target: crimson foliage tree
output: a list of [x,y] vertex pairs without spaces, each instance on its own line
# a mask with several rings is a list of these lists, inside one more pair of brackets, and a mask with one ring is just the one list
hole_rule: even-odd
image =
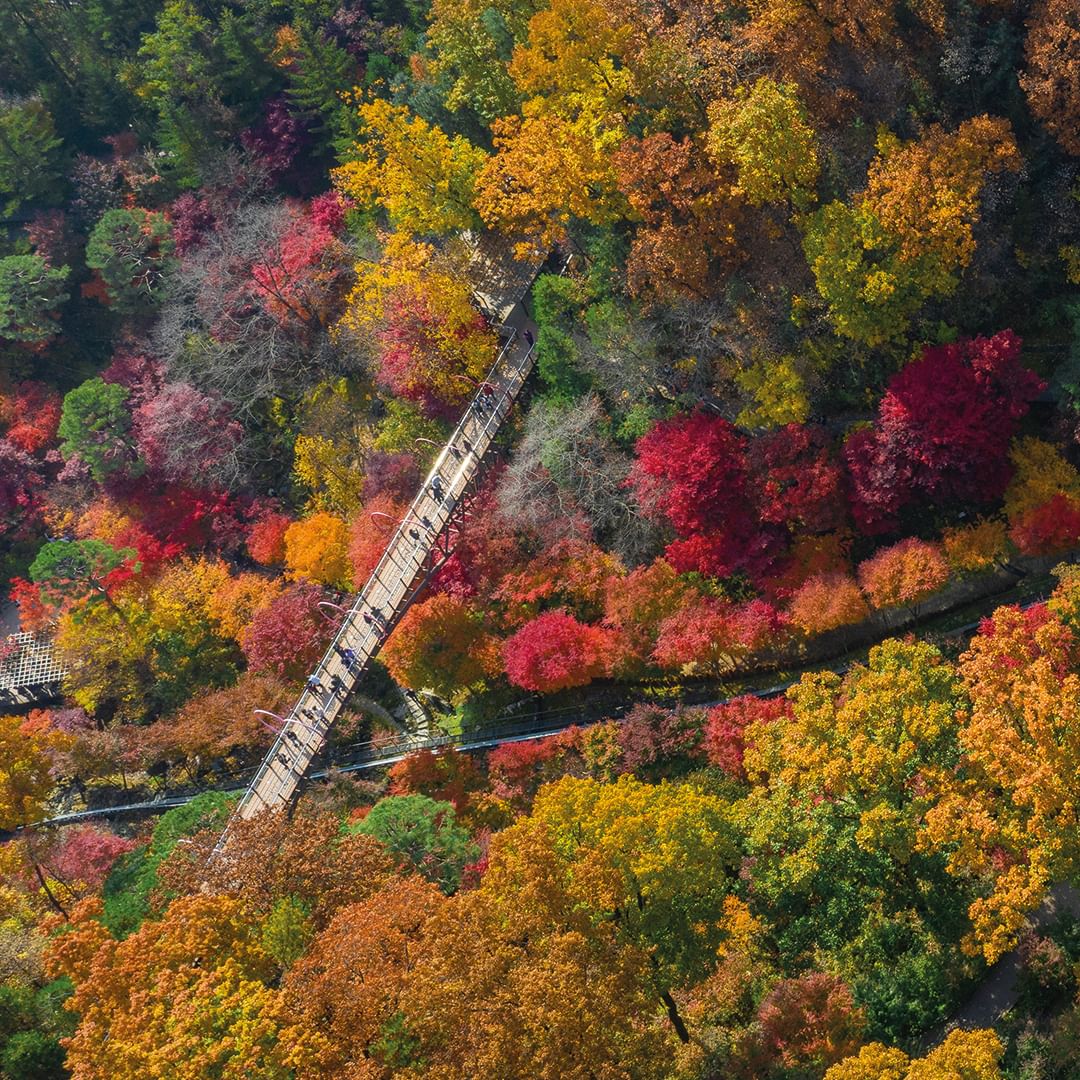
[[656,423],[636,444],[636,459],[627,480],[644,514],[654,520],[670,525],[681,538],[668,546],[667,558],[678,571],[695,570],[721,576],[757,560],[763,553],[762,539],[750,495],[746,464],[746,444],[727,420],[699,412]]
[[583,685],[605,674],[609,647],[609,634],[604,628],[581,623],[571,615],[558,611],[543,613],[529,622],[504,644],[503,655],[508,677],[515,684],[526,689],[547,693]]
[[257,613],[241,637],[241,647],[251,669],[296,678],[306,673],[325,650],[331,635],[331,626],[320,612],[317,605],[324,595],[322,588],[308,584],[300,584],[288,589]]
[[908,365],[891,380],[873,427],[858,431],[846,442],[845,453],[853,487],[853,507],[857,523],[868,533],[886,531],[894,525],[896,512],[915,500],[985,502],[999,498],[1012,475],[1007,450],[1018,423],[1044,383],[1020,363],[1021,340],[1009,329],[988,338],[977,338],[926,349],[920,359]]

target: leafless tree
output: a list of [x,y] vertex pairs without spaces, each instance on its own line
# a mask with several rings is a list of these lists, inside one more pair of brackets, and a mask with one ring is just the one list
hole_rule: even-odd
[[583,515],[596,535],[628,562],[635,562],[656,547],[656,534],[651,525],[639,516],[624,483],[631,461],[604,435],[609,423],[598,395],[588,394],[569,406],[542,402],[533,407],[526,420],[525,433],[500,483],[498,495],[500,512],[510,520],[548,536],[560,534],[560,523],[567,534],[575,533],[577,520]]
[[[154,333],[154,346],[166,363],[172,379],[187,382],[225,398],[241,415],[274,396],[298,391],[327,376],[352,372],[364,365],[353,344],[338,343],[328,329],[335,295],[314,295],[315,288],[341,292],[352,255],[342,250],[337,275],[332,267],[313,281],[302,280],[284,296],[278,296],[276,283],[289,269],[281,264],[283,239],[295,221],[295,211],[284,203],[264,200],[237,205],[196,250],[190,253],[176,273]],[[267,267],[269,286],[260,286],[253,277],[252,267]]]

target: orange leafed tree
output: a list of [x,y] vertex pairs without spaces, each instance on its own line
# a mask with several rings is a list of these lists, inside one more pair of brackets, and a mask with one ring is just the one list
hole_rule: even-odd
[[160,922],[148,922],[123,942],[110,939],[93,920],[94,908],[84,906],[78,914],[75,932],[56,938],[49,959],[50,974],[72,976],[76,991],[67,1006],[80,1018],[75,1033],[67,1042],[67,1064],[75,1080],[123,1080],[166,1075],[181,1080],[199,1080],[212,1075],[233,1080],[287,1080],[292,1065],[319,1052],[321,1040],[314,1034],[292,1026],[279,992],[271,987],[276,965],[260,944],[260,925],[247,902],[233,897],[202,895],[175,900]]
[[339,518],[329,513],[321,512],[290,524],[285,533],[285,560],[289,576],[296,580],[305,580],[341,588],[351,585],[351,568],[348,557],[348,526]]
[[959,663],[972,709],[959,735],[964,752],[963,765],[927,818],[931,839],[950,853],[950,868],[957,874],[980,877],[992,884],[989,893],[974,902],[969,912],[975,929],[970,944],[992,962],[1014,944],[1028,913],[1040,903],[1052,881],[1080,881],[1080,847],[1070,811],[1080,797],[1080,705],[1080,677],[1073,673],[1080,654],[1074,634],[1041,604],[1024,612],[1014,607],[999,608],[984,624]]
[[633,292],[706,296],[714,260],[734,257],[741,202],[731,185],[709,162],[701,145],[688,137],[678,141],[665,131],[642,139],[626,139],[612,158],[620,188],[641,223],[636,231],[627,268],[629,286]]
[[1080,88],[1076,75],[1080,62],[1080,12],[1071,0],[1042,0],[1035,6],[1030,19],[1025,51],[1027,71],[1019,78],[1032,112],[1042,121],[1066,151],[1073,155],[1080,155]]
[[887,548],[860,564],[858,570],[859,582],[874,607],[879,608],[916,604],[944,586],[949,576],[949,566],[939,545],[909,537]]
[[501,669],[498,640],[486,630],[481,613],[462,600],[442,592],[410,608],[380,654],[390,673],[401,685],[415,689],[431,689],[444,698],[451,699],[485,679],[498,674]]
[[807,580],[792,597],[789,612],[793,624],[809,635],[821,633],[861,621],[869,615],[869,608],[858,584],[850,575],[842,572],[834,572],[814,576]]
[[438,889],[414,876],[396,881],[361,902],[341,907],[325,930],[316,936],[303,957],[291,968],[283,983],[284,997],[290,1012],[327,1039],[332,1050],[319,1062],[327,1080],[351,1080],[357,1076],[375,1080],[391,1073],[380,1060],[380,1043],[384,1028],[398,1010],[399,1000],[416,961],[426,923],[446,902]]

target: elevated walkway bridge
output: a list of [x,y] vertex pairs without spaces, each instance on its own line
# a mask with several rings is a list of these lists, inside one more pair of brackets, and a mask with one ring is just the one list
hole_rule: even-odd
[[[462,520],[466,498],[483,465],[485,456],[532,369],[535,353],[532,324],[522,321],[517,329],[510,328],[496,360],[434,464],[368,580],[347,609],[333,639],[291,712],[281,719],[283,727],[237,805],[236,816],[246,820],[264,811],[282,810],[293,799],[345,703],[401,616],[452,550],[453,537]],[[216,850],[222,850],[229,832],[227,827]]]

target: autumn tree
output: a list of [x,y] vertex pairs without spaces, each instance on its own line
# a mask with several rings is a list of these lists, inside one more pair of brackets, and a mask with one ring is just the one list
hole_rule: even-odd
[[181,759],[192,770],[215,759],[263,748],[273,739],[273,735],[254,714],[256,707],[280,715],[287,713],[295,701],[295,689],[271,675],[247,672],[231,687],[196,694],[175,714],[147,727],[140,741],[147,758],[154,760]]
[[751,724],[764,725],[790,714],[790,704],[785,697],[764,698],[751,695],[743,695],[711,708],[706,715],[703,743],[709,762],[734,779],[746,780],[746,773],[743,762],[747,729]]
[[934,842],[949,853],[950,867],[959,875],[980,877],[990,890],[972,903],[973,945],[992,962],[1013,945],[1027,913],[1041,902],[1051,882],[1075,877],[1077,852],[1058,810],[1074,797],[1077,749],[1073,720],[1078,682],[1075,669],[1077,651],[1074,636],[1043,604],[1024,611],[1005,606],[984,622],[959,665],[972,706],[959,737],[964,751],[963,766],[927,818]]
[[387,300],[385,322],[378,335],[379,355],[379,381],[391,391],[421,405],[429,416],[438,416],[467,397],[471,379],[480,379],[486,372],[492,358],[492,340],[489,328],[471,303],[471,299],[462,282],[443,278],[447,288],[437,290],[437,278],[409,287],[403,286]]
[[389,790],[392,795],[422,794],[451,803],[459,816],[463,816],[469,808],[470,797],[482,784],[483,778],[470,755],[452,750],[435,751],[424,749],[408,754],[388,770]]
[[38,518],[44,486],[44,477],[39,464],[26,452],[5,438],[0,440],[0,534],[18,535],[25,532]]
[[799,977],[782,981],[771,990],[759,1006],[755,1024],[747,1033],[734,1055],[734,1075],[747,1077],[774,1075],[776,1071],[800,1069],[819,1071],[847,1057],[859,1045],[866,1023],[865,1012],[856,1005],[850,989],[838,977],[820,972],[812,972]]
[[[856,666],[844,680],[830,672],[810,673],[788,692],[790,710],[752,722],[743,732],[745,769],[752,789],[740,809],[755,862],[753,911],[768,919],[769,933],[783,956],[808,956],[818,947],[830,950],[845,978],[866,1005],[871,1024],[901,1035],[946,1015],[951,999],[947,965],[961,963],[959,944],[973,890],[946,874],[944,855],[929,849],[925,817],[934,807],[936,786],[959,763],[962,690],[953,668],[928,644],[890,641],[871,650],[868,667]],[[880,955],[882,967],[875,976],[869,956]],[[911,914],[873,914],[884,900],[888,911]],[[929,924],[923,911],[934,912]]]
[[832,441],[825,430],[815,426],[791,423],[751,441],[747,455],[751,483],[762,520],[773,525],[784,525],[793,534],[820,534],[841,530],[847,519],[848,500],[843,469]]
[[526,689],[547,693],[584,685],[607,672],[610,643],[609,634],[602,627],[584,624],[565,612],[551,611],[538,616],[526,624],[504,643],[503,654],[507,675],[511,682]]
[[739,221],[740,203],[737,192],[710,165],[699,143],[689,137],[677,140],[664,131],[641,139],[624,139],[612,159],[621,191],[642,223],[636,229],[627,268],[627,282],[632,292],[704,297],[708,292],[714,260],[735,257],[736,227]]
[[859,585],[850,574],[838,572],[813,576],[801,585],[792,597],[788,612],[793,624],[808,635],[820,634],[862,621],[869,616],[870,611]]
[[950,1031],[944,1040],[922,1057],[911,1060],[904,1051],[875,1042],[864,1045],[857,1053],[830,1067],[825,1074],[825,1080],[943,1080],[962,1077],[966,1080],[1001,1080],[1004,1074],[1000,1066],[1005,1049],[998,1035],[991,1029],[961,1030]]
[[755,208],[770,203],[787,203],[797,210],[805,209],[812,200],[819,170],[815,133],[793,86],[762,77],[749,86],[739,86],[733,98],[716,102],[709,109],[710,125],[707,144],[710,155],[719,165],[735,167],[738,184],[733,192]]
[[93,901],[87,902],[77,915],[74,929],[56,939],[50,958],[51,972],[72,978],[77,989],[69,1005],[80,1021],[68,1045],[68,1066],[87,1079],[154,1074],[163,1055],[172,1062],[169,1067],[178,1080],[194,1080],[214,1070],[226,1075],[285,1080],[294,1054],[307,1056],[320,1045],[311,1036],[289,1030],[290,1021],[277,990],[271,989],[276,964],[260,945],[260,927],[248,904],[239,898],[208,895],[176,899],[160,922],[149,922],[122,942],[114,941],[102,927],[92,931]]
[[694,588],[679,576],[671,565],[660,557],[646,566],[637,567],[624,577],[612,577],[605,590],[604,623],[615,629],[619,635],[616,647],[618,670],[622,672],[649,665],[664,621],[685,607]]
[[681,538],[668,546],[666,559],[678,570],[695,570],[714,575],[725,575],[755,557],[758,532],[749,497],[745,457],[745,443],[727,420],[699,412],[656,423],[636,444],[636,460],[627,479],[644,514],[671,525]]
[[185,481],[207,486],[234,486],[243,475],[239,451],[243,438],[243,428],[233,417],[229,406],[219,398],[203,393],[188,383],[167,383],[159,393],[142,402],[132,413],[132,429],[138,452],[147,467],[170,481]]
[[404,686],[414,689],[429,689],[449,701],[501,670],[497,641],[485,626],[480,611],[465,601],[444,593],[438,593],[410,608],[396,627],[381,653],[381,658],[394,679]]
[[189,844],[173,850],[169,862],[160,869],[161,885],[179,895],[202,892],[240,897],[249,910],[265,918],[281,901],[290,898],[300,904],[316,933],[324,929],[343,906],[362,902],[395,879],[394,858],[379,842],[367,835],[343,834],[338,814],[315,809],[286,820],[284,815],[264,814],[250,820],[234,822],[229,833],[229,858],[208,861],[208,857],[220,838],[220,829],[213,827],[197,833]]
[[1000,497],[1010,478],[1009,442],[1044,383],[1020,362],[1021,340],[1009,330],[988,338],[979,337],[924,350],[923,355],[892,378],[881,401],[875,426],[854,432],[844,447],[853,486],[853,508],[859,525],[868,530],[882,528],[906,504],[916,500],[990,501]]
[[46,341],[59,331],[58,310],[68,298],[65,283],[70,271],[69,266],[52,267],[40,255],[12,255],[0,259],[0,339],[37,344]]
[[74,895],[99,890],[116,860],[136,848],[135,842],[95,825],[80,825],[63,830],[50,846],[46,859],[50,875],[58,879]]
[[273,511],[269,511],[258,518],[250,525],[246,542],[248,551],[254,561],[262,565],[281,565],[285,560],[285,535],[292,521],[287,515]]
[[416,234],[445,234],[469,228],[476,222],[473,207],[475,176],[487,157],[482,149],[474,146],[462,135],[449,136],[403,106],[378,98],[359,106],[363,137],[354,145],[345,164],[338,167],[332,175],[337,189],[363,206],[378,205],[385,209],[395,227]]
[[706,597],[691,599],[684,607],[661,623],[653,657],[665,668],[720,674],[735,668],[749,656],[776,645],[783,640],[787,624],[785,616],[766,601],[758,599],[739,606],[724,599]]
[[241,655],[236,643],[224,636],[207,609],[207,597],[228,574],[222,563],[203,559],[184,559],[171,564],[153,582],[128,581],[111,594],[106,587],[103,603],[87,605],[63,613],[58,621],[56,644],[68,667],[66,684],[73,699],[88,711],[128,721],[149,719],[177,707],[199,687],[228,685],[235,679]]
[[1080,155],[1080,95],[1071,74],[1080,60],[1080,22],[1074,7],[1066,0],[1043,0],[1033,8],[1029,19],[1025,50],[1027,69],[1019,78],[1032,113],[1041,120],[1069,155]]
[[306,674],[323,653],[332,634],[331,625],[319,610],[318,603],[323,597],[323,590],[312,584],[293,585],[265,607],[258,611],[241,637],[240,644],[251,670],[275,674],[294,679]]
[[344,521],[330,513],[317,513],[288,525],[284,535],[285,563],[289,576],[295,580],[307,581],[346,589],[352,583],[348,555],[348,527]]
[[[540,791],[532,815],[495,836],[480,889],[459,895],[429,926],[428,941],[402,1002],[408,1030],[420,1040],[417,1055],[449,1077],[514,1074],[522,1067],[540,1075],[585,1076],[588,1071],[643,1077],[661,1076],[661,1056],[691,1038],[671,992],[710,965],[725,933],[719,923],[729,879],[718,867],[732,867],[735,850],[724,803],[714,797],[673,785],[650,786],[624,776],[616,785],[567,778]],[[460,948],[470,924],[490,946],[474,951]],[[649,999],[663,1008],[667,1024],[632,1022],[656,1013]],[[578,1032],[583,1021],[598,1035],[582,1046]],[[496,1008],[472,1008],[485,998]]]
[[816,0],[754,0],[749,6],[750,21],[746,30],[748,45],[771,57],[784,76],[820,93],[817,83],[831,68],[830,49],[837,44],[861,53],[871,53],[896,44],[896,25],[895,4],[863,0],[841,7]]
[[913,538],[908,538],[882,550],[859,565],[858,572],[860,586],[875,608],[917,604],[943,587],[949,578],[949,568],[940,545]]
[[322,1076],[343,1078],[352,1075],[380,1076],[395,1063],[394,1026],[401,996],[410,979],[429,919],[444,906],[439,891],[415,876],[395,880],[363,901],[342,907],[323,931],[317,935],[283,980],[282,991],[289,1009],[330,1044],[318,1063]]
[[504,575],[494,595],[511,606],[506,619],[512,624],[525,621],[533,613],[552,608],[565,608],[584,621],[592,621],[599,617],[604,608],[609,587],[624,576],[625,571],[620,561],[598,545],[581,539],[565,539],[552,544],[539,553],[520,572]]
[[9,424],[5,439],[27,453],[34,453],[44,450],[55,441],[61,416],[62,400],[59,394],[46,384],[33,381],[24,381],[15,386],[11,395],[0,404],[0,411]]
[[809,217],[804,224],[803,248],[836,331],[872,347],[899,338],[927,299],[952,293],[975,251],[974,225],[978,223],[982,190],[990,173],[1019,170],[1020,158],[1007,120],[982,116],[967,120],[952,134],[934,125],[917,141],[905,144],[887,132],[878,138],[878,156],[870,165],[867,189],[850,204],[833,201]]
[[[287,202],[275,208],[267,221],[272,230],[250,265],[250,288],[253,298],[259,301],[268,315],[286,330],[303,341],[328,328],[337,315],[339,298],[345,283],[344,250],[338,237],[343,225],[342,212],[321,213],[318,199],[306,206]],[[337,197],[332,193],[327,197],[336,202]]]
[[8,716],[0,719],[0,758],[3,762],[3,769],[0,773],[0,828],[12,831],[15,827],[28,824],[41,817],[47,799],[56,784],[51,771],[50,748],[58,742],[48,731],[32,733],[26,729],[24,718]]
[[529,237],[529,247],[547,248],[565,237],[567,228],[576,217],[598,226],[610,224],[621,214],[621,199],[608,151],[597,147],[593,139],[557,115],[500,118],[492,124],[496,154],[490,157],[477,176],[475,206],[484,223],[509,235]]

